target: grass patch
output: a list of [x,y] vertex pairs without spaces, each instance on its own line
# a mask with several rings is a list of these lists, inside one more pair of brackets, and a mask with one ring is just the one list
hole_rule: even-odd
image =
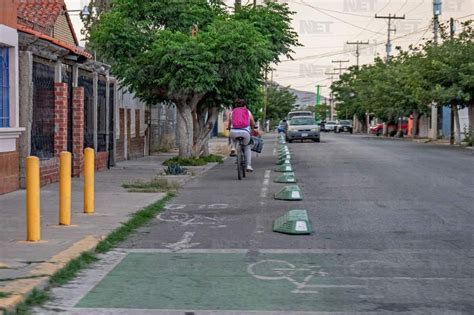
[[54,274],[50,279],[49,284],[52,286],[59,286],[63,285],[67,283],[71,280],[77,275],[79,271],[83,269],[92,263],[98,260],[97,256],[92,252],[84,252],[77,258],[71,261],[63,268]]
[[124,188],[129,192],[141,192],[145,193],[162,192],[176,191],[180,186],[178,182],[170,181],[164,178],[156,177],[149,181],[138,180],[133,182],[127,183],[123,183],[122,186]]
[[186,158],[174,157],[167,160],[163,162],[164,167],[165,166],[169,166],[173,164],[181,165],[182,166],[203,166],[209,163],[223,163],[223,157],[219,155],[215,155],[211,154],[211,155],[203,157],[197,158]]
[[0,299],[3,298],[7,298],[11,296],[11,293],[9,292],[0,292]]
[[98,244],[95,251],[98,253],[104,253],[108,251],[119,243],[125,240],[128,235],[154,218],[155,218],[157,214],[163,211],[165,204],[175,195],[169,192],[166,197],[160,201],[144,208],[134,214],[132,218],[111,233],[103,240]]
[[[127,238],[133,232],[157,216],[156,215],[164,210],[164,206],[170,199],[174,197],[174,193],[169,193],[163,199],[140,210],[132,215],[130,219],[112,232],[103,240],[99,242],[94,251],[83,252],[79,257],[72,260],[63,268],[54,274],[48,282],[51,287],[64,285],[76,277],[79,272],[98,260],[97,254],[101,253],[105,253]],[[29,314],[32,307],[41,305],[50,299],[48,290],[40,290],[34,289],[28,297],[23,303],[19,304],[14,312],[7,314]]]
[[7,315],[22,315],[31,314],[30,309],[33,307],[41,305],[47,301],[50,297],[48,292],[44,290],[33,289],[33,290],[23,303],[19,304],[13,312],[6,312]]

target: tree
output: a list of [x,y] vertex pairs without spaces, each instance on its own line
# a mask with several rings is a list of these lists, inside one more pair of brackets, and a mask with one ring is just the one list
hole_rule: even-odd
[[[236,97],[246,97],[254,94],[263,81],[262,69],[271,62],[278,61],[277,56],[283,53],[290,53],[290,45],[295,42],[294,33],[288,32],[291,13],[285,5],[270,3],[264,6],[258,6],[258,10],[265,18],[259,24],[257,17],[245,7],[237,15],[232,15],[226,11],[220,1],[209,2],[205,0],[178,1],[162,0],[145,0],[140,2],[129,0],[116,0],[109,12],[104,12],[90,28],[91,47],[97,50],[104,59],[111,64],[113,73],[135,92],[137,96],[151,104],[155,104],[161,101],[169,101],[176,104],[178,112],[178,125],[179,153],[181,157],[198,156],[206,151],[206,145],[209,134],[217,116],[218,110],[231,104]],[[268,30],[263,31],[262,25],[268,25],[268,16],[279,22],[270,29],[280,37],[268,37]]]
[[267,113],[266,118],[272,121],[279,121],[286,118],[287,115],[293,108],[297,97],[293,93],[289,91],[289,87],[283,87],[276,84],[270,84],[267,89]]

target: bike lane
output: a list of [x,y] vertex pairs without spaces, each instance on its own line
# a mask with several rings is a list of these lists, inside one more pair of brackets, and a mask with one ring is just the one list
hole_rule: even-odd
[[[256,171],[243,181],[237,181],[234,160],[229,159],[206,174],[188,183],[176,198],[167,205],[167,210],[148,225],[135,233],[117,249],[104,256],[102,260],[67,286],[53,290],[54,300],[36,312],[45,313],[64,311],[73,314],[286,314],[326,312],[351,312],[408,311],[414,308],[427,310],[441,306],[434,304],[429,305],[412,294],[424,290],[429,297],[442,297],[446,291],[437,284],[449,282],[453,291],[465,292],[464,297],[468,300],[471,287],[462,270],[441,274],[424,269],[427,258],[436,255],[439,266],[447,266],[451,263],[443,251],[408,251],[350,248],[330,248],[330,235],[321,232],[318,226],[318,201],[312,176],[306,176],[308,159],[297,151],[293,152],[293,166],[306,197],[303,201],[285,202],[273,200],[273,194],[283,186],[273,183],[276,157],[274,141],[268,137],[265,150],[253,163]],[[272,232],[272,221],[290,209],[307,209],[316,229],[314,235],[292,236]]]

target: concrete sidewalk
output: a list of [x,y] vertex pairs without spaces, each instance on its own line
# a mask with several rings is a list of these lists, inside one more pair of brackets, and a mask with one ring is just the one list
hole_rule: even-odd
[[165,193],[129,193],[121,187],[122,182],[137,180],[149,180],[163,170],[162,162],[175,154],[160,154],[160,156],[152,156],[130,161],[119,162],[116,167],[104,172],[96,173],[95,182],[95,214],[91,215],[83,214],[83,202],[82,197],[83,179],[74,178],[72,182],[72,227],[62,227],[58,225],[58,183],[50,185],[41,188],[41,242],[35,243],[28,243],[24,241],[26,237],[26,198],[25,190],[21,190],[0,196],[0,292],[7,293],[7,297],[0,297],[0,309],[10,309],[17,304],[35,287],[46,285],[50,275],[60,269],[69,261],[87,250],[93,249],[100,239],[116,228],[133,213],[148,205],[157,201],[164,197]]

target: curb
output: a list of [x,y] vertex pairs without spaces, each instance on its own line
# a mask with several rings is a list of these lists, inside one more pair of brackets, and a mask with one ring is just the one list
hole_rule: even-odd
[[9,297],[0,299],[0,308],[1,314],[6,314],[6,313],[14,310],[17,305],[25,301],[34,289],[44,289],[48,287],[50,277],[65,266],[72,260],[80,256],[84,252],[93,250],[102,238],[97,238],[89,235],[74,244],[65,250],[54,256],[49,260],[40,264],[31,271],[31,275],[35,277],[31,279],[23,279],[15,280],[5,286],[1,291],[12,293]]
[[[88,235],[73,244],[68,248],[44,262],[35,267],[31,272],[32,279],[20,279],[12,281],[4,287],[0,289],[0,292],[11,293],[9,297],[0,298],[0,315],[5,315],[15,310],[16,307],[27,299],[34,289],[38,289],[43,290],[49,287],[49,283],[50,277],[63,268],[72,260],[81,256],[84,252],[93,251],[101,240],[107,236],[105,235],[98,237]],[[199,171],[196,177],[203,175],[220,163],[209,163]],[[183,185],[196,178],[192,176],[184,182]],[[141,209],[137,209],[134,213]],[[119,227],[121,223],[116,226]]]

